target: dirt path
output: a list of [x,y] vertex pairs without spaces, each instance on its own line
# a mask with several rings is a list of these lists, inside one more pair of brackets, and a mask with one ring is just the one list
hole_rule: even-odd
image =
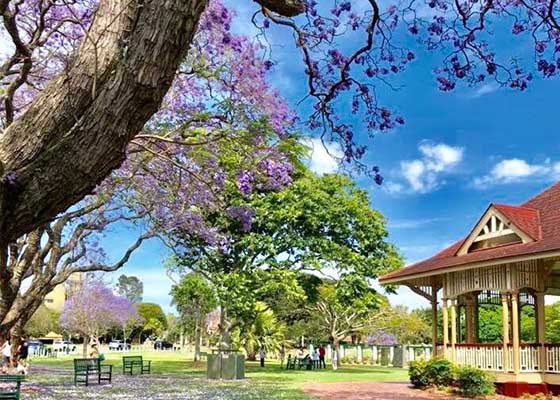
[[345,383],[307,384],[303,388],[306,393],[327,400],[405,400],[409,399],[426,400],[430,399],[447,400],[455,400],[460,398],[458,397],[437,394],[413,389],[406,383],[359,382],[348,382]]

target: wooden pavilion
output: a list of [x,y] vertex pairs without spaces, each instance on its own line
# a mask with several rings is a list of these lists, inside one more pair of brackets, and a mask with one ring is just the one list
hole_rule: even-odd
[[[494,372],[498,383],[506,394],[517,396],[523,393],[551,390],[555,392],[560,389],[560,344],[545,343],[545,330],[544,301],[545,295],[560,295],[560,182],[520,206],[491,204],[468,235],[431,258],[386,275],[379,279],[382,284],[404,285],[431,302],[433,323],[432,340],[434,354],[445,357],[460,365],[469,365]],[[478,319],[479,309],[485,305],[502,306],[502,343],[479,343]],[[524,307],[534,307],[536,343],[522,343],[520,339],[520,310]],[[438,343],[437,317],[439,304],[443,318],[443,343]]]

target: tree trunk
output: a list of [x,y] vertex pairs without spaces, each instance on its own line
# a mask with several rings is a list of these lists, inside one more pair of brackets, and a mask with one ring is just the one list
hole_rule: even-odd
[[230,333],[231,324],[227,316],[227,310],[224,306],[220,306],[220,313],[219,334],[220,338],[218,348],[224,350],[231,350],[231,331]]
[[[6,129],[0,137],[0,243],[5,245],[54,217],[86,195],[123,161],[127,144],[158,109],[173,80],[177,68],[189,49],[199,19],[209,0],[135,0],[124,2],[120,0],[102,0],[88,34],[72,57],[69,67],[49,84],[24,113]],[[15,183],[9,184],[4,177],[10,172],[15,173]]]
[[332,365],[332,369],[336,371],[338,368],[340,364],[339,353],[340,343],[338,339],[334,339],[333,342],[331,361]]
[[88,358],[87,350],[88,348],[88,343],[90,338],[88,336],[84,336],[83,341],[83,358]]
[[12,351],[11,352],[11,360],[10,360],[12,367],[17,367],[18,355],[19,357],[18,351],[20,346],[22,342],[22,338],[24,334],[24,326],[25,324],[22,319],[22,322],[18,322],[10,331],[10,342]]
[[194,357],[194,361],[198,361],[200,359],[201,345],[201,323],[200,318],[197,318],[195,324],[195,339],[194,337],[195,342]]

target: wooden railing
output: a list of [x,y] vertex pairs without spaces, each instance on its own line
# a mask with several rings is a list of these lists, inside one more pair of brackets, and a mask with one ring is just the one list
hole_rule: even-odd
[[544,348],[546,352],[546,361],[545,372],[552,373],[560,373],[560,344],[544,344]]
[[[504,348],[502,343],[490,344],[475,343],[467,344],[462,343],[455,345],[455,355],[457,365],[464,365],[478,368],[489,371],[500,372],[504,372],[503,363],[503,354]],[[560,344],[520,344],[519,359],[519,373],[526,373],[543,372],[555,374],[560,374]],[[508,351],[508,364],[505,372],[513,372],[513,347],[510,343],[507,347]],[[438,343],[437,347],[439,356],[443,355],[443,345]],[[451,358],[452,350],[452,345],[447,345],[447,354]]]
[[[504,372],[503,359],[503,353],[504,349],[502,344],[456,344],[456,361],[458,365],[465,365],[474,367],[489,371]],[[540,364],[540,354],[542,347],[540,344],[521,344],[519,355],[519,369],[520,373],[541,371]],[[547,349],[547,358],[556,362],[548,362],[550,371],[560,372],[560,345]],[[513,348],[510,343],[507,348],[508,354],[508,364],[505,372],[514,372],[513,361]]]
[[469,366],[491,371],[503,371],[503,346],[498,344],[456,344],[455,348],[456,354],[456,361],[458,365],[465,366]]
[[[540,364],[540,352],[543,347],[539,344],[520,344],[520,372],[536,372],[541,371]],[[510,348],[512,350],[511,345]],[[509,352],[512,353],[512,351]]]

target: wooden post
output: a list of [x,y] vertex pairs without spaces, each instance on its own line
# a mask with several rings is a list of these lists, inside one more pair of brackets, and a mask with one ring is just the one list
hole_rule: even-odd
[[474,336],[474,303],[473,298],[471,294],[466,296],[465,313],[465,320],[466,324],[465,329],[466,332],[465,339],[467,343],[475,343]]
[[443,355],[446,359],[449,357],[447,348],[449,340],[448,339],[449,329],[449,325],[447,307],[448,303],[447,299],[443,299],[442,302],[442,306],[443,328]]
[[511,296],[512,312],[512,328],[513,364],[513,369],[515,375],[519,374],[520,364],[520,351],[519,328],[519,312],[518,293],[514,292]]
[[509,370],[508,354],[509,334],[509,319],[508,294],[503,292],[502,297],[502,319],[503,329],[502,333],[503,339],[503,353],[502,355],[503,371],[507,373]]
[[477,343],[479,342],[479,326],[480,328],[479,319],[479,309],[478,298],[478,294],[475,294],[474,311],[474,342]]
[[544,345],[545,343],[545,311],[544,292],[535,292],[536,308],[536,317],[537,337],[537,341],[540,345],[539,350],[539,371],[545,371],[546,365],[546,349]]
[[457,302],[454,298],[452,301],[451,299],[451,317],[450,315],[451,323],[451,346],[452,356],[451,358],[453,362],[456,362],[456,354],[457,332]]
[[436,358],[437,354],[437,341],[438,331],[437,308],[437,291],[432,290],[432,301],[431,299],[432,313],[432,357]]

